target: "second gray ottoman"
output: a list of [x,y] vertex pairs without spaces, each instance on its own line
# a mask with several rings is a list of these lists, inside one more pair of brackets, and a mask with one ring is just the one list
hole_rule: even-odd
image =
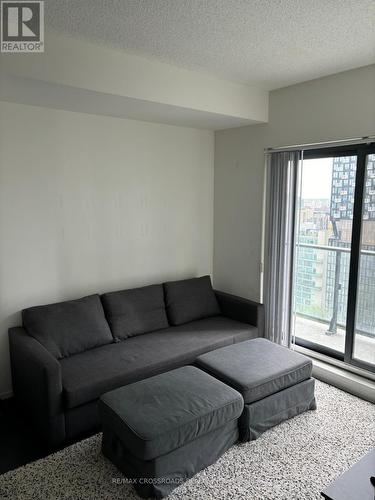
[[100,399],[99,406],[103,427],[102,451],[133,483],[138,493],[144,497],[164,497],[183,481],[214,462],[231,446],[239,439],[238,419],[243,409],[243,398],[237,391],[195,367],[187,366],[128,385],[105,394]]
[[240,392],[244,398],[245,404],[244,410],[240,420],[240,436],[243,441],[254,440],[263,432],[289,418],[308,410],[317,409],[314,394],[315,380],[311,378],[312,368],[312,363],[309,358],[262,338],[258,338],[221,348],[199,356],[196,361],[197,366],[226,383]]

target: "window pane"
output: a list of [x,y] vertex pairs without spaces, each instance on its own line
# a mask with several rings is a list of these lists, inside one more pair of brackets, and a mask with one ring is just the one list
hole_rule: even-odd
[[345,348],[345,336],[352,226],[356,169],[356,156],[312,159],[304,160],[301,169],[301,182],[296,239],[296,256],[294,272],[294,333],[296,337],[343,353]]
[[367,156],[362,216],[361,243],[357,293],[356,316],[354,346],[353,357],[375,365],[375,154]]

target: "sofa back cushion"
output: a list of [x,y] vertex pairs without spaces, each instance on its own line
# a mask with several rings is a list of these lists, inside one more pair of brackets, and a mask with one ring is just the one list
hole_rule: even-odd
[[108,293],[102,295],[102,300],[106,316],[114,337],[117,341],[145,333],[170,327],[168,321],[165,308],[163,286],[161,285],[152,285],[143,287]]
[[165,298],[167,311],[169,322],[173,325],[177,325],[204,318],[221,314],[219,306],[214,292],[212,288],[211,280],[209,276],[164,283]]
[[28,308],[22,311],[23,324],[28,333],[36,339],[51,353],[58,359],[82,352],[92,348],[113,342],[113,338],[103,310],[99,295],[92,295],[76,300]]

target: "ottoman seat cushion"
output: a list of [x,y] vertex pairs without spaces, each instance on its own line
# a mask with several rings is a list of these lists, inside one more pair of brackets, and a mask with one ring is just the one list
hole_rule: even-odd
[[197,358],[196,365],[214,376],[227,383],[239,391],[247,404],[257,401],[301,382],[311,377],[312,369],[312,363],[309,358],[262,338],[258,338],[218,349],[202,355]]
[[195,367],[187,366],[119,388],[103,395],[100,400],[100,410],[104,428],[111,429],[132,455],[142,460],[151,460],[170,452],[237,419],[241,415],[243,408],[243,398],[236,390]]

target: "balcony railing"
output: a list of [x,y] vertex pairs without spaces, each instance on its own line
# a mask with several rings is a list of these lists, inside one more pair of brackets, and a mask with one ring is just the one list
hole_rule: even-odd
[[[346,322],[346,310],[349,274],[349,268],[351,248],[334,245],[323,245],[312,243],[296,242],[296,250],[297,264],[295,268],[295,314],[326,324],[326,335],[335,335],[339,328],[343,329]],[[375,338],[375,282],[365,289],[361,282],[361,273],[360,271],[357,304],[357,315],[356,334]],[[361,249],[361,257],[371,257],[371,269],[375,275],[375,254],[375,250]],[[302,252],[298,252],[299,249],[310,249],[317,253],[320,252],[327,253],[327,256],[319,259],[315,254],[314,259]],[[315,262],[319,269],[309,268],[307,272],[303,266],[303,262]],[[309,274],[309,269],[311,269],[311,276],[310,287],[306,281],[306,272]],[[329,251],[333,254],[334,258],[329,258]],[[326,267],[322,277],[322,265]],[[310,302],[310,306],[306,306],[303,301]],[[304,269],[302,277],[301,267]]]
[[[335,246],[323,245],[304,243],[300,243],[296,242],[296,248],[300,247],[305,248],[310,248],[320,250],[332,251],[337,252],[348,253],[352,252],[350,247],[343,247]],[[368,250],[365,249],[361,250],[361,255],[370,255],[375,256],[375,251],[373,250]]]

